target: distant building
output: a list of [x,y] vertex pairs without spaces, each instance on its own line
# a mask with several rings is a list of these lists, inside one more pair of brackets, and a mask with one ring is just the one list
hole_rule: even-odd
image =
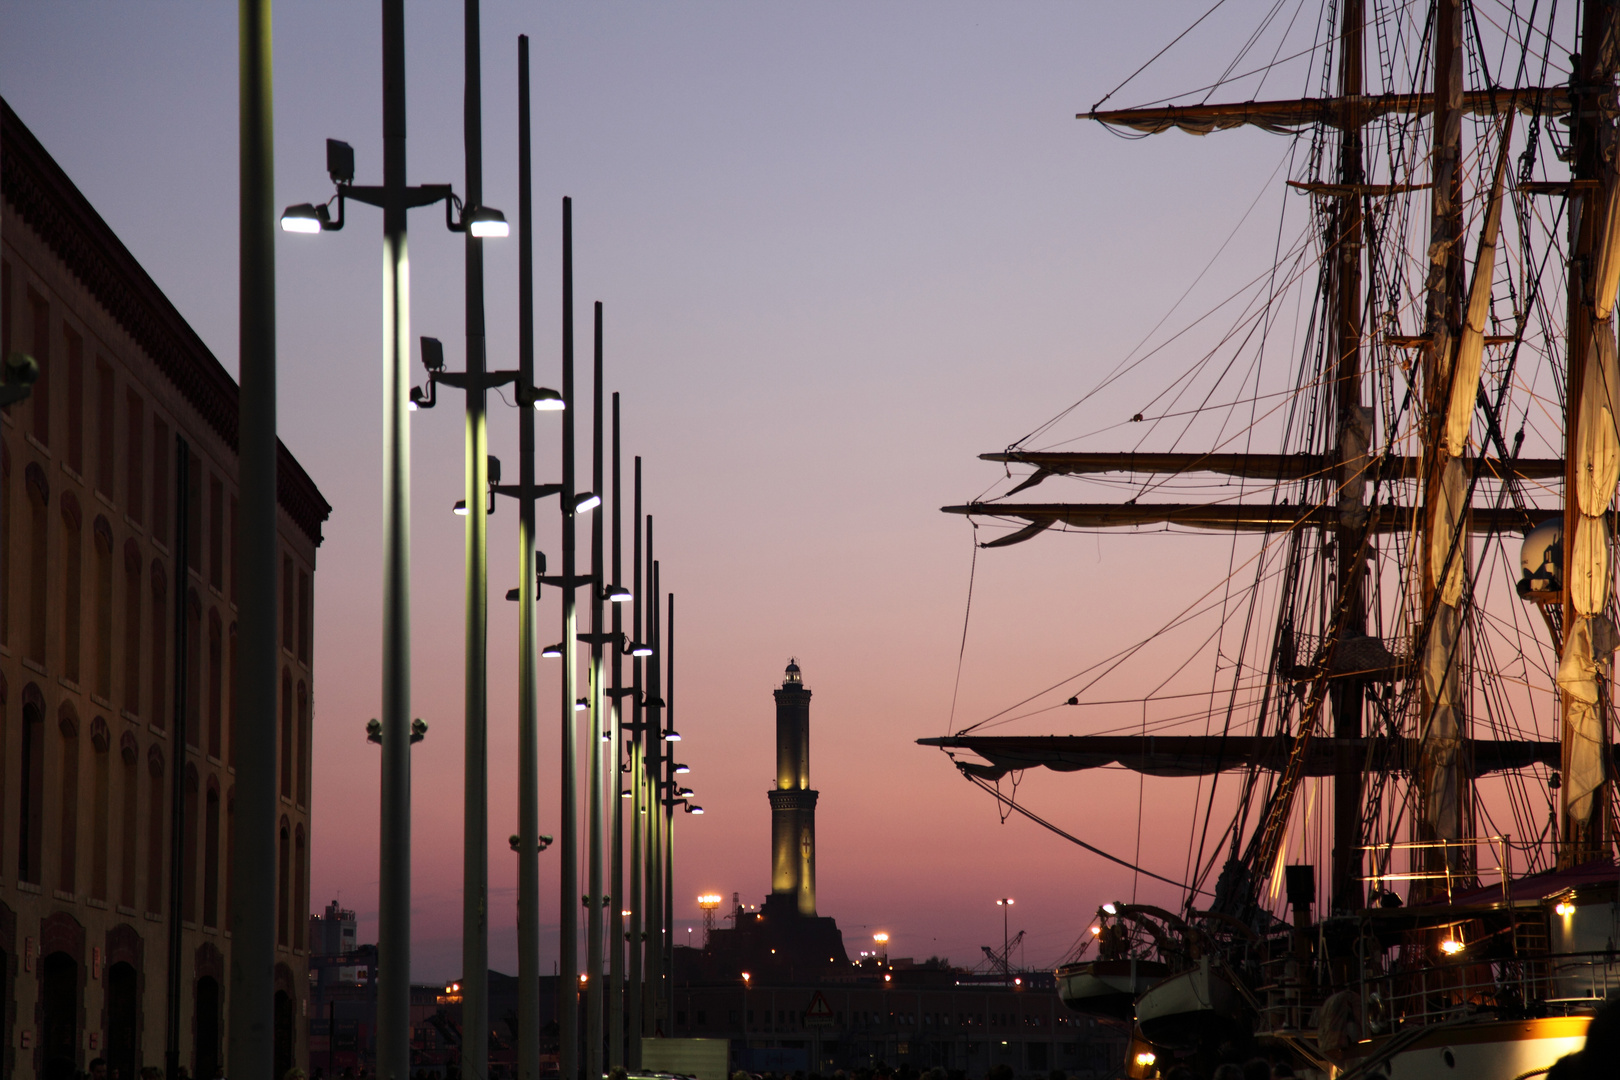
[[979,1079],[1000,1064],[1024,1074],[1058,1071],[1077,1077],[1112,1076],[1125,1052],[1125,1033],[1072,1013],[1058,1000],[1053,972],[1024,973],[980,975],[935,958],[926,961],[866,955],[851,963],[835,919],[817,914],[815,811],[820,794],[810,786],[809,691],[794,660],[775,693],[778,779],[769,794],[772,820],[772,890],[754,911],[734,899],[730,927],[707,932],[703,949],[675,948],[668,1036],[729,1039],[733,1067],[755,1072],[810,1073],[884,1065],[921,1070],[938,1066]]
[[[0,1075],[22,1078],[69,1076],[105,1056],[124,1080],[164,1058],[171,913],[170,871],[179,861],[180,1059],[194,1077],[209,1078],[222,1059],[228,1014],[229,882],[235,771],[237,385],[8,104],[0,104],[0,350],[29,352],[41,367],[31,398],[0,411],[0,1052]],[[315,555],[330,506],[284,447],[278,463],[281,555],[279,750],[280,833],[275,1038],[277,1071],[305,1061],[306,956]],[[178,804],[180,843],[171,840]]]

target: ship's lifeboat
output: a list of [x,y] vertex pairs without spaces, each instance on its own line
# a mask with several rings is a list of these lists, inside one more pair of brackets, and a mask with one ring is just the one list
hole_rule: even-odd
[[1169,966],[1159,961],[1131,958],[1097,960],[1069,964],[1056,969],[1058,994],[1065,1005],[1076,1012],[1120,1020],[1131,1020],[1137,999],[1154,983],[1164,978],[1170,971]]
[[1136,1002],[1136,1021],[1143,1035],[1156,1045],[1176,1049],[1190,1048],[1217,1041],[1243,1022],[1242,1000],[1225,976],[1212,969],[1207,956],[1199,960],[1198,966],[1167,977],[1148,987]]

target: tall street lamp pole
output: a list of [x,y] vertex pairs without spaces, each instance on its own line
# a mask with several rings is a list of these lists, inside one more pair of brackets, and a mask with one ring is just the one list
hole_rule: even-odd
[[[609,722],[608,775],[605,796],[609,801],[610,862],[608,943],[610,947],[608,998],[608,1063],[609,1069],[624,1065],[624,964],[623,799],[621,795],[622,730],[622,661],[625,650],[619,643],[612,652]],[[611,437],[612,444],[611,465],[611,578],[614,583],[622,582],[621,488],[620,445],[620,397],[616,391],[612,396]],[[611,616],[611,633],[615,642],[623,642],[622,604],[613,604]]]
[[[632,659],[630,767],[631,817],[629,959],[629,993],[627,1026],[629,1042],[628,1067],[633,1072],[642,1068],[641,1040],[644,1035],[645,995],[644,964],[645,922],[645,857],[648,804],[646,788],[643,683],[644,660],[638,657]],[[649,639],[643,637],[643,597],[641,457],[634,458],[632,524],[634,532],[632,559],[633,569],[632,638],[639,643]]]
[[[558,1007],[560,1080],[579,1080],[578,1001],[579,982],[578,931],[579,898],[577,804],[578,755],[575,704],[577,696],[577,622],[575,585],[574,408],[564,411],[562,442],[562,621],[561,819],[560,928]],[[563,198],[563,251],[562,392],[566,401],[573,403],[574,332],[571,198]]]
[[[663,886],[664,890],[664,982],[665,1016],[673,1016],[674,960],[673,864],[674,820],[677,786],[675,778],[672,745],[663,745],[661,749],[666,795]],[[675,599],[672,592],[667,597],[667,624],[663,632],[663,669],[665,685],[665,728],[662,734],[665,742],[679,741],[679,736],[674,724]]]
[[233,930],[228,989],[230,1008],[228,1056],[230,1075],[249,1080],[273,1080],[276,832],[276,702],[277,458],[272,18],[270,0],[241,0],[239,7],[239,462],[241,522],[233,564],[240,567],[240,649],[235,690],[241,752],[237,771],[229,923]]
[[[603,909],[603,848],[604,816],[603,751],[605,693],[603,684],[604,604],[605,594],[603,515],[597,512],[591,522],[591,618],[589,676],[590,706],[588,808],[588,907],[587,918],[586,1051],[587,1077],[593,1080],[602,1075],[603,1039]],[[603,304],[599,301],[594,304],[592,471],[592,491],[602,492],[604,476],[603,445]]]
[[[486,416],[484,294],[482,240],[469,231],[465,238],[465,325],[466,353],[464,486],[467,513],[465,530],[464,821],[462,954],[462,1026],[461,1074],[471,1080],[483,1080],[487,1073],[488,1041],[488,938],[487,905],[488,870],[487,729],[487,532],[486,501],[488,448]],[[482,205],[480,20],[478,0],[464,0],[464,137],[466,201],[471,206]]]
[[660,588],[658,564],[654,557],[654,535],[652,514],[646,520],[649,601],[648,606],[649,642],[654,651],[647,664],[647,685],[644,718],[646,733],[648,788],[648,821],[647,868],[645,880],[647,916],[644,947],[647,988],[647,1010],[644,1020],[644,1033],[652,1037],[661,1034],[663,969],[663,850],[662,728],[661,669],[662,639],[659,620]]

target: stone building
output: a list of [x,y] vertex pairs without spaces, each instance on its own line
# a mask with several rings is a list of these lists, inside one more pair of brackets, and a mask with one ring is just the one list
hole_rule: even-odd
[[[211,1078],[222,1059],[228,1011],[229,881],[235,765],[233,674],[236,654],[237,384],[12,110],[0,104],[0,349],[28,352],[41,364],[32,396],[0,414],[0,1048],[0,1076],[67,1077],[99,1055],[129,1080],[143,1064],[162,1064],[171,1015],[178,1022],[182,1064],[196,1077]],[[279,944],[276,982],[277,1070],[306,1060],[307,931],[314,571],[321,526],[331,508],[284,447],[279,458],[281,573]],[[172,946],[180,955],[179,1002],[171,1010],[168,987]]]

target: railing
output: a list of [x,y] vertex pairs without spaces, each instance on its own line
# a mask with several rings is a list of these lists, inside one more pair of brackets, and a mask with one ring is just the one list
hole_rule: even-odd
[[1363,1015],[1372,1034],[1385,1034],[1402,1026],[1454,1020],[1482,1010],[1501,1010],[1509,1013],[1558,1015],[1578,1011],[1603,1000],[1608,994],[1620,988],[1620,952],[1549,953],[1517,959],[1459,960],[1422,965],[1363,980],[1361,990]]
[[[1374,869],[1361,879],[1376,889],[1392,882],[1425,882],[1442,883],[1448,900],[1458,891],[1475,888],[1479,879],[1493,874],[1499,878],[1504,902],[1509,899],[1509,885],[1512,878],[1511,857],[1511,837],[1504,835],[1447,840],[1383,844],[1359,849],[1364,855],[1369,856]],[[1396,851],[1408,852],[1407,872],[1394,872],[1388,868]],[[1480,866],[1479,851],[1487,846],[1495,852],[1496,866]],[[1439,855],[1432,863],[1438,868],[1430,870],[1415,869],[1425,862],[1425,854]],[[1462,858],[1463,853],[1472,850],[1473,859]]]

